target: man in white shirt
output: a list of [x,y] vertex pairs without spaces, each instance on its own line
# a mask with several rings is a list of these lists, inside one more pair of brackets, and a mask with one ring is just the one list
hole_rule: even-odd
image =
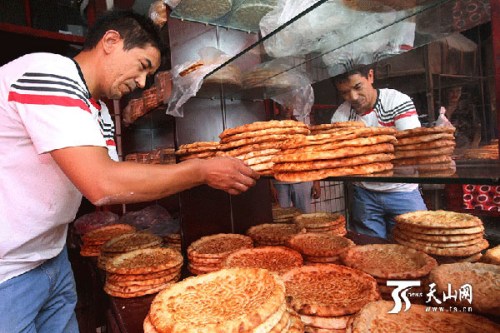
[[[404,130],[421,126],[415,107],[410,97],[394,89],[377,89],[373,88],[374,76],[373,70],[368,66],[360,65],[345,73],[332,78],[337,89],[344,101],[334,113],[330,122],[355,121],[363,121],[367,126],[376,127],[392,127],[398,130]],[[397,215],[418,210],[427,210],[418,188],[418,184],[363,182],[353,183],[353,191],[352,215],[349,223],[349,229],[362,234],[384,238],[389,238],[395,223],[393,218]]]

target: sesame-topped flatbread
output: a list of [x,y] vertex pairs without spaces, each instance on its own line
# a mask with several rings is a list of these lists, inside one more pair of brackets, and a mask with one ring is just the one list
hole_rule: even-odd
[[181,266],[183,262],[183,257],[178,251],[167,248],[153,248],[149,249],[140,249],[118,255],[107,262],[106,269],[109,272],[119,274],[143,274],[155,272]]
[[283,148],[282,154],[286,154],[308,152],[331,150],[347,147],[353,147],[368,146],[383,143],[391,143],[393,144],[397,142],[393,135],[375,135],[377,136],[359,138],[347,140],[338,141],[330,143],[318,144],[311,145],[300,147],[296,147],[288,149]]
[[292,249],[280,246],[265,246],[257,248],[239,250],[232,253],[226,258],[223,264],[223,268],[247,267],[260,268],[264,268],[276,273],[281,274],[293,268],[302,266],[303,262],[303,259],[300,253]]
[[111,239],[104,244],[101,249],[103,252],[110,253],[121,253],[130,251],[142,248],[155,247],[161,245],[162,241],[162,238],[156,235],[146,232],[136,232],[134,233],[129,233],[118,236]]
[[342,214],[338,213],[317,212],[315,213],[308,213],[299,215],[294,218],[294,222],[301,228],[318,228],[330,226],[334,225],[345,224],[345,218]]
[[301,232],[302,232],[300,228],[294,224],[280,223],[275,223],[273,224],[261,224],[250,227],[247,231],[246,234],[252,238],[257,245],[285,245],[288,239],[292,236]]
[[310,133],[308,128],[297,126],[299,127],[283,127],[263,129],[261,130],[249,131],[235,134],[221,138],[220,143],[223,144],[243,139],[255,137],[259,137],[265,135],[279,135],[288,134],[286,135],[301,134],[306,135]]
[[477,217],[470,214],[454,212],[452,211],[436,210],[438,211],[417,211],[399,215],[395,217],[395,222],[407,225],[413,225],[431,228],[469,228],[483,225],[482,221]]
[[336,128],[355,127],[366,127],[365,123],[361,121],[346,121],[342,122],[339,122],[326,124],[310,125],[309,127],[311,131],[323,130]]
[[350,327],[346,331],[350,333],[379,332],[387,332],[410,333],[416,332],[439,333],[470,333],[474,332],[489,333],[499,332],[500,326],[492,321],[480,316],[462,312],[436,311],[428,311],[428,307],[424,305],[414,304],[406,311],[404,311],[404,304],[402,310],[396,314],[390,312],[395,306],[394,301],[377,301],[365,305],[354,317]]
[[278,312],[282,313],[278,316],[274,316],[276,321],[273,326],[277,324],[286,310],[285,301],[285,286],[279,277],[265,269],[249,268],[232,268],[193,277],[189,277],[162,291],[154,299],[150,307],[149,317],[152,324],[158,332],[252,332]]
[[435,127],[431,127],[429,128],[425,127],[421,127],[410,129],[399,131],[396,133],[396,137],[399,139],[401,138],[412,137],[416,136],[440,133],[447,133],[452,134],[456,131],[454,127],[437,126]]
[[433,134],[428,134],[415,136],[405,137],[399,137],[398,140],[397,145],[404,145],[421,143],[434,141],[437,140],[454,140],[454,135],[450,133],[437,133]]
[[396,151],[417,150],[421,150],[438,148],[445,147],[455,147],[456,143],[455,144],[455,140],[436,140],[434,141],[426,142],[414,144],[402,145],[395,144],[395,149]]
[[334,257],[346,251],[351,247],[355,245],[353,241],[344,237],[321,233],[307,233],[296,235],[290,238],[287,245],[306,256],[327,257]]
[[283,279],[285,282],[288,302],[291,307],[300,314],[322,316],[320,317],[341,316],[356,313],[364,305],[380,298],[376,281],[373,277],[359,270],[343,266],[331,264],[316,264],[318,265],[304,266],[293,269],[283,275]]
[[240,133],[260,130],[272,128],[298,127],[308,128],[306,124],[304,123],[292,120],[271,120],[269,121],[260,121],[231,128],[225,130],[219,134],[219,138],[222,139],[228,136],[234,135]]
[[377,278],[392,279],[416,279],[428,275],[431,270],[438,265],[435,259],[423,252],[397,244],[371,244],[369,245],[361,245],[349,248],[341,256],[343,262],[347,266],[361,270]]
[[240,249],[253,247],[253,242],[251,237],[245,235],[220,233],[212,235],[204,236],[190,244],[187,250],[188,256],[193,257],[210,259],[211,258],[224,258],[231,253]]

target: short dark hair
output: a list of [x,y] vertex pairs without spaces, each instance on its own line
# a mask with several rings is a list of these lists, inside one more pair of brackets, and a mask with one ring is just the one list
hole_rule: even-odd
[[369,71],[373,68],[369,65],[364,65],[358,64],[360,65],[355,65],[352,67],[347,71],[332,78],[332,80],[335,85],[348,81],[349,77],[353,75],[358,74],[366,78],[368,78]]
[[139,14],[131,10],[109,10],[100,15],[88,32],[83,46],[83,50],[89,50],[94,48],[105,34],[108,30],[115,30],[120,34],[124,41],[124,50],[129,50],[136,47],[143,48],[150,45],[162,51],[164,47],[159,28],[153,22],[150,18]]

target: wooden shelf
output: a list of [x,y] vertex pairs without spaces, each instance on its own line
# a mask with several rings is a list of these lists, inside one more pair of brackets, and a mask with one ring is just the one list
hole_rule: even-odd
[[0,23],[0,31],[16,34],[39,38],[43,39],[47,39],[65,42],[77,44],[83,44],[84,40],[85,40],[83,36],[68,34],[31,28],[31,27],[15,25],[15,24],[4,23]]

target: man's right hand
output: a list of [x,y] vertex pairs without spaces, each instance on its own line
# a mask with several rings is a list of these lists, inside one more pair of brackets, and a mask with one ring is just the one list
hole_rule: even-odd
[[232,157],[216,157],[211,159],[203,160],[204,180],[205,183],[213,188],[223,190],[232,195],[236,195],[246,191],[251,187],[255,185],[260,176],[242,161]]

